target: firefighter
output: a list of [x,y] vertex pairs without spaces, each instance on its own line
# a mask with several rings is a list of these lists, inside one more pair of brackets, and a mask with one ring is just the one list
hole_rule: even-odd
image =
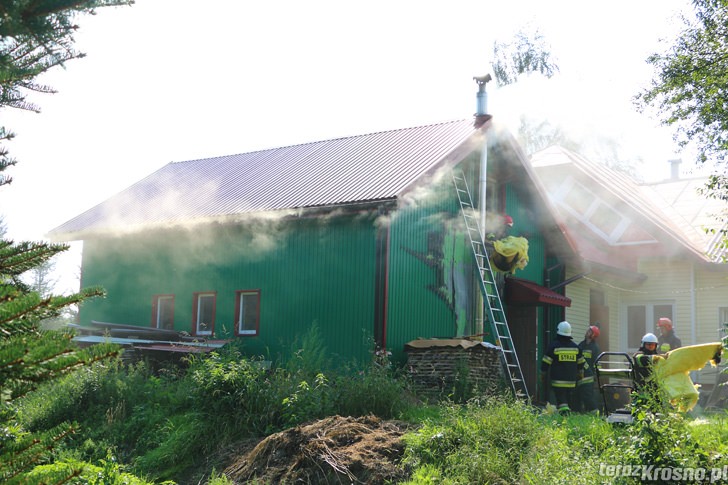
[[660,330],[660,335],[658,338],[658,353],[664,354],[682,346],[681,341],[675,334],[672,322],[669,318],[663,317],[658,320],[657,326]]
[[647,333],[642,338],[640,347],[633,357],[635,376],[635,384],[638,389],[642,387],[648,382],[651,375],[654,358],[657,355],[658,339],[653,333]]
[[635,409],[641,407],[651,408],[656,410],[664,405],[663,400],[658,393],[659,389],[657,383],[652,379],[653,373],[653,366],[657,359],[662,358],[658,354],[658,338],[652,333],[647,333],[642,337],[640,349],[633,355],[635,385],[632,402]]
[[513,226],[514,222],[513,218],[509,215],[504,215],[499,219],[500,223],[498,230],[487,233],[484,243],[487,247],[492,269],[499,273],[503,273],[504,275],[513,274],[519,269],[524,269],[528,262],[528,242],[526,238],[522,237],[511,236],[510,232]]
[[545,384],[548,377],[556,402],[557,411],[562,414],[570,412],[569,404],[572,400],[577,381],[583,376],[585,360],[577,344],[573,342],[572,331],[570,323],[563,320],[557,327],[556,338],[549,346],[543,357],[541,367],[541,381]]
[[495,231],[489,232],[486,236],[486,240],[491,243],[494,241],[506,238],[510,235],[510,230],[512,229],[514,222],[513,218],[509,215],[505,214],[500,219],[500,223],[499,228]]
[[589,412],[593,411],[597,408],[594,389],[594,362],[601,352],[599,346],[596,341],[600,335],[600,329],[597,325],[592,325],[587,328],[584,339],[578,345],[585,360],[583,378],[577,382],[576,393],[576,401],[575,410],[580,411]]

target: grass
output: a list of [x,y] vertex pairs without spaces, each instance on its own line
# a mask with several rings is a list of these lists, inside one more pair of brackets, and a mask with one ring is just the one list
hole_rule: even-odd
[[[728,466],[728,447],[726,443],[727,422],[724,414],[698,418],[668,413],[662,415],[658,425],[648,420],[639,420],[632,426],[611,425],[600,415],[578,415],[564,416],[544,414],[521,403],[492,398],[464,405],[445,407],[443,413],[433,418],[426,418],[419,430],[408,435],[405,462],[412,470],[411,484],[521,483],[526,484],[642,483],[639,477],[625,476],[609,476],[606,467],[627,466],[642,471],[641,465],[670,466],[674,470],[702,470],[709,476],[712,471]],[[647,443],[636,455],[634,447],[647,432],[663,438],[655,440],[658,446],[651,448]]]
[[230,349],[191,362],[185,372],[173,368],[152,372],[148,366],[98,365],[83,369],[29,395],[17,409],[18,422],[25,429],[47,429],[64,422],[78,422],[78,430],[37,473],[62,473],[64,467],[83,468],[88,476],[105,476],[103,483],[159,483],[197,476],[195,482],[226,485],[230,482],[214,469],[221,464],[213,458],[238,440],[261,437],[304,422],[333,415],[352,416],[376,415],[383,419],[400,419],[419,425],[405,437],[406,446],[402,466],[409,470],[409,484],[521,483],[526,484],[640,483],[631,477],[606,477],[604,467],[612,465],[651,465],[709,469],[728,466],[728,420],[724,413],[701,417],[676,414],[665,408],[640,413],[633,426],[611,425],[597,415],[553,415],[512,399],[509,395],[463,396],[467,399],[433,405],[420,403],[409,391],[407,378],[397,369],[379,360],[365,366],[319,369],[313,364],[327,361],[323,351],[311,337],[306,350],[289,361],[268,369]]

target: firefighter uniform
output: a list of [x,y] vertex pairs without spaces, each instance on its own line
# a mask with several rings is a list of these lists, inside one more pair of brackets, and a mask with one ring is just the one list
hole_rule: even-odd
[[594,362],[601,352],[597,343],[593,340],[588,342],[585,338],[578,346],[581,351],[585,361],[583,376],[577,383],[576,396],[576,411],[583,411],[588,412],[597,409],[594,388],[595,377],[594,372]]
[[672,350],[682,347],[681,340],[675,334],[673,330],[668,331],[658,336],[658,349],[659,353],[666,353]]
[[658,344],[657,349],[658,353],[664,354],[672,350],[682,347],[681,340],[676,336],[671,319],[663,317],[657,321],[657,326],[660,330],[660,334],[658,337]]
[[557,337],[549,346],[542,359],[541,370],[543,376],[548,377],[555,397],[558,412],[562,413],[570,411],[569,403],[572,401],[577,381],[584,370],[585,360],[577,344],[573,342],[571,335],[571,325],[567,322],[561,322],[557,328]]

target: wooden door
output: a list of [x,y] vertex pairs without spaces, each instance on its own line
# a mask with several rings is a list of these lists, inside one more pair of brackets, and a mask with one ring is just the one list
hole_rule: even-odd
[[506,306],[507,319],[514,346],[521,366],[529,396],[533,397],[536,390],[539,368],[537,360],[537,338],[538,334],[537,327],[537,307],[533,306],[529,307],[514,307]]
[[602,352],[610,351],[609,340],[609,308],[606,304],[604,293],[598,290],[591,289],[590,292],[590,316],[589,325],[599,322],[600,336],[597,342]]

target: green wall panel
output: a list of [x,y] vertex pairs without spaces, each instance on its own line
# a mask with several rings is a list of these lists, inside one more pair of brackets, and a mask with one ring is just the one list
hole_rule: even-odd
[[107,289],[108,297],[85,303],[80,312],[83,325],[93,320],[148,326],[152,323],[152,299],[154,294],[174,294],[175,330],[192,332],[193,292],[216,291],[215,337],[229,338],[234,327],[235,291],[256,289],[261,291],[260,332],[258,337],[240,337],[246,350],[273,359],[290,352],[293,341],[307,332],[313,322],[317,322],[330,353],[344,359],[369,359],[374,322],[375,232],[373,216],[360,216],[354,219],[301,219],[279,224],[239,226],[198,226],[196,230],[155,232],[85,242],[83,261],[83,286],[100,285]]
[[[402,208],[393,216],[391,221],[387,336],[387,346],[398,361],[404,358],[403,349],[406,343],[417,338],[452,338],[459,334],[468,333],[469,328],[458,330],[456,315],[460,315],[465,320],[464,312],[472,311],[472,284],[468,276],[472,274],[470,248],[465,242],[459,210],[451,180],[443,180],[440,184],[430,188],[429,194]],[[456,287],[453,278],[461,274],[468,287],[467,292],[457,291],[462,285]]]

